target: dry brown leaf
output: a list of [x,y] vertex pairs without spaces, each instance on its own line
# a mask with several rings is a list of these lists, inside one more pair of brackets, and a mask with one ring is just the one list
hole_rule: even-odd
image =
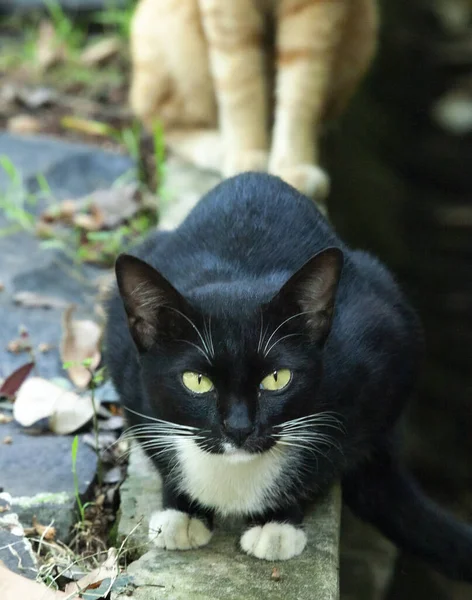
[[135,183],[120,186],[120,187],[98,190],[87,196],[77,201],[80,209],[99,210],[103,218],[102,227],[113,229],[125,221],[133,217],[142,207],[139,200],[139,186]]
[[[75,309],[75,305],[71,305],[65,311],[63,317],[63,332],[60,349],[61,357],[63,363],[73,363],[67,369],[71,381],[78,387],[84,389],[89,385],[92,377],[92,371],[98,367],[101,359],[100,347],[102,335],[102,329],[96,322],[89,320],[73,320],[72,316]],[[87,360],[91,360],[89,367],[85,367],[82,363]]]
[[35,516],[32,520],[33,527],[37,535],[43,539],[47,541],[54,541],[56,537],[56,528],[50,525],[44,526],[46,525],[39,524]]
[[94,589],[100,585],[103,580],[110,579],[110,590],[118,575],[118,560],[116,548],[109,548],[107,558],[103,564],[86,575],[76,582],[69,583],[65,588],[65,594],[79,593],[87,590],[88,589]]
[[99,208],[92,204],[89,209],[89,213],[82,213],[76,214],[73,220],[74,225],[78,227],[87,231],[99,231],[103,227],[105,220],[103,213]]
[[29,114],[20,114],[12,117],[8,119],[6,126],[7,130],[13,133],[22,134],[34,134],[40,132],[42,128],[41,120]]
[[116,37],[108,37],[110,38],[105,38],[87,47],[82,53],[80,59],[83,64],[87,66],[96,66],[105,63],[116,56],[121,51],[122,47],[120,39]]
[[13,300],[15,304],[28,308],[64,308],[67,306],[67,302],[63,299],[42,295],[35,292],[27,291],[20,291],[13,296]]
[[0,396],[7,397],[5,398],[13,399],[18,390],[28,376],[31,372],[35,365],[35,362],[30,362],[24,365],[23,365],[17,369],[6,378],[2,383],[0,387]]
[[13,419],[13,417],[5,415],[4,413],[0,413],[0,424],[6,424],[10,423]]
[[66,54],[65,49],[65,45],[58,40],[56,34],[54,26],[50,21],[45,20],[40,23],[37,43],[36,54],[38,63],[42,68],[46,70],[64,60]]
[[54,347],[54,345],[47,343],[40,343],[37,348],[40,353],[44,354],[50,352]]
[[82,397],[51,382],[38,377],[31,377],[19,388],[13,410],[13,416],[18,423],[25,427],[30,427],[44,419],[49,419],[49,427],[54,433],[67,434],[75,432],[92,419],[93,413],[93,405],[90,397]]
[[0,561],[0,598],[3,600],[58,600],[67,598],[67,594],[60,591],[56,591],[49,588],[45,585],[26,578],[11,571]]

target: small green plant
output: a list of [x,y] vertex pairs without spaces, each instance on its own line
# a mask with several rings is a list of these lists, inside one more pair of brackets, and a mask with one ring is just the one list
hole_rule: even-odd
[[[97,474],[98,484],[101,486],[103,482],[103,468],[100,451],[99,440],[98,413],[96,404],[95,391],[98,386],[104,381],[104,367],[95,371],[92,367],[92,358],[87,358],[79,363],[72,361],[67,361],[62,364],[64,370],[74,366],[80,365],[84,367],[89,371],[91,378],[88,388],[91,394],[91,400],[93,411],[93,426],[95,441],[95,451],[97,455]],[[74,465],[74,446],[73,448],[73,467]],[[91,504],[89,503],[84,505],[84,509]],[[77,452],[75,448],[75,459]],[[76,477],[74,472],[74,482]]]
[[135,2],[132,0],[128,0],[123,7],[121,4],[119,7],[112,1],[108,1],[106,4],[105,9],[95,14],[93,18],[94,22],[105,26],[125,40],[129,39],[131,22],[135,7]]
[[86,37],[86,32],[77,26],[65,13],[60,4],[57,0],[45,0],[45,3],[58,40],[64,44],[68,48],[75,51],[81,48],[84,44]]
[[77,473],[77,457],[78,453],[79,439],[78,435],[76,435],[73,440],[71,449],[72,461],[72,468],[74,483],[74,489],[76,501],[79,512],[80,518],[83,524],[85,520],[85,511],[86,505],[83,504],[80,496],[78,476]]

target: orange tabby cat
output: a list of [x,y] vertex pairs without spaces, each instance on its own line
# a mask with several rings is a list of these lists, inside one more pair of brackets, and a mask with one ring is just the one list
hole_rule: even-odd
[[[318,164],[318,141],[322,120],[337,116],[347,103],[368,66],[375,48],[377,21],[375,0],[140,0],[132,23],[131,44],[133,71],[130,98],[133,112],[149,126],[158,117],[167,130],[219,127],[224,149],[223,175],[228,176],[246,170],[267,170],[281,177],[308,195],[321,199],[328,193],[329,180]],[[273,60],[267,38],[271,24],[274,31]],[[275,89],[273,93],[270,75],[275,68]]]

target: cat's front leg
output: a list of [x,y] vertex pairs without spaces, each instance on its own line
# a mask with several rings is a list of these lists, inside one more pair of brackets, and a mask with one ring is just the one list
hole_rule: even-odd
[[275,511],[268,512],[257,519],[251,519],[248,529],[244,532],[240,540],[241,548],[248,554],[264,560],[287,560],[301,554],[307,544],[307,537],[301,526],[304,514],[302,509],[299,505],[295,504]]
[[267,171],[269,141],[268,130],[268,99],[264,44],[265,23],[263,14],[258,10],[254,0],[199,0],[203,26],[208,45],[211,73],[213,78],[219,113],[219,126],[223,142],[225,156],[222,174],[229,176],[246,171]]
[[343,0],[334,0],[330,2],[300,2],[296,0],[280,0],[277,18],[277,63],[276,106],[269,168],[270,172],[280,177],[303,193],[318,200],[324,200],[329,191],[329,178],[318,164],[318,141],[322,116],[328,98],[337,49],[341,39],[348,4]]
[[186,550],[198,548],[208,544],[212,536],[213,518],[213,512],[197,505],[184,495],[175,492],[169,488],[165,487],[163,497],[163,509],[154,513],[151,517],[149,524],[149,539],[155,546],[169,550]]

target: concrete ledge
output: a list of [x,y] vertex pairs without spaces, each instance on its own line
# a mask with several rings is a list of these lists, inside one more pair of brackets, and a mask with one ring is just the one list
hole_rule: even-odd
[[[339,596],[338,585],[338,555],[341,497],[340,490],[337,486],[316,507],[305,523],[309,543],[301,556],[288,561],[274,562],[263,561],[247,556],[240,550],[238,542],[242,529],[242,523],[217,521],[214,535],[209,545],[199,550],[180,552],[151,549],[128,567],[128,574],[133,577],[136,588],[132,598],[139,600],[260,600],[267,598],[273,600],[337,600]],[[119,537],[128,536],[127,545],[136,555],[147,550],[147,529],[150,514],[160,508],[161,503],[159,478],[140,449],[135,447],[131,455],[128,479],[121,489],[122,511],[119,527]],[[130,595],[116,594],[111,600],[125,600]],[[274,566],[278,569],[280,579],[272,577]]]

